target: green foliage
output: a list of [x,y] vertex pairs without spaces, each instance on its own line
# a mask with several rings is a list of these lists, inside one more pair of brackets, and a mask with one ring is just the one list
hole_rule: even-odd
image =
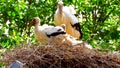
[[[55,11],[57,8],[57,1],[55,0],[15,0],[1,0],[0,3],[0,49],[3,48],[8,48],[8,49],[15,46],[16,45],[23,44],[36,43],[33,32],[33,29],[28,26],[29,23],[33,17],[38,16],[40,17],[41,21],[41,25],[45,23],[50,25],[54,25],[54,15]],[[80,21],[82,18],[82,20],[80,23],[80,24],[82,28],[83,37],[82,40],[87,41],[95,48],[97,48],[103,51],[110,51],[108,50],[115,51],[113,50],[119,51],[120,49],[120,22],[119,24],[120,20],[120,4],[119,0],[79,0],[65,0],[63,1],[65,5],[71,5],[71,4],[75,6],[76,10],[80,17]]]
[[119,11],[120,13],[119,8],[120,8],[119,5],[119,1],[115,0],[110,0],[106,1],[102,0],[92,0],[94,1],[87,0],[89,1],[84,2],[86,1],[81,1],[81,4],[80,5],[83,9],[79,11],[83,14],[83,19],[85,20],[83,24],[83,22],[81,23],[83,26],[83,28],[82,29],[85,34],[84,35],[84,39],[82,40],[87,40],[95,47],[97,47],[103,50],[103,51],[106,50],[104,51],[108,50],[106,51],[113,50],[118,50],[117,47],[118,47],[120,42],[117,41],[120,39],[120,33],[119,33],[120,31],[118,29],[120,26],[119,22],[120,22],[119,16],[120,16],[118,13]]

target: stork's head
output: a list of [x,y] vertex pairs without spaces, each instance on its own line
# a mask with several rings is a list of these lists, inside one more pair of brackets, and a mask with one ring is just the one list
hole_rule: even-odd
[[65,24],[61,24],[61,26],[64,30],[64,32],[66,28]]
[[63,2],[61,0],[60,2],[59,0],[58,5],[59,10],[62,10],[63,6]]
[[34,26],[39,25],[40,21],[40,18],[38,17],[34,17],[32,21],[30,22],[29,26]]

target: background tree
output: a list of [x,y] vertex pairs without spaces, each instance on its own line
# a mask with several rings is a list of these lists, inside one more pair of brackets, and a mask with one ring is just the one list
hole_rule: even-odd
[[[74,5],[78,14],[80,18],[79,17],[80,24],[82,28],[83,37],[82,40],[87,41],[94,47],[98,48],[103,51],[115,50],[119,51],[120,43],[120,13],[120,4],[119,0],[65,0],[63,1],[65,5]],[[34,16],[39,16],[41,20],[41,24],[45,24],[44,23],[51,25],[54,25],[54,15],[55,11],[57,8],[57,1],[55,0],[15,0],[1,0],[0,3],[0,48],[10,48],[14,46],[15,45],[34,43],[35,43],[35,37],[34,39],[33,29],[29,29],[31,28],[28,26],[28,24]]]

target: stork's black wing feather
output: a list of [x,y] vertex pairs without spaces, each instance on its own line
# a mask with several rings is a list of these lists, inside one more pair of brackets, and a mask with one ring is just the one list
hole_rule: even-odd
[[81,34],[80,38],[82,38],[82,33],[81,28],[79,23],[75,23],[74,25],[71,24],[73,28],[75,28],[78,32],[79,30],[80,36]]
[[65,34],[67,33],[63,31],[61,32],[55,32],[51,34],[47,34],[47,35],[50,39],[51,36],[56,36],[61,34]]

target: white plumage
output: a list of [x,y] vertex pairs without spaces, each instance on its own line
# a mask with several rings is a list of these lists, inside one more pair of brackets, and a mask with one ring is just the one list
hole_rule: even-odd
[[[54,41],[52,41],[56,39],[54,38],[58,38],[57,36],[59,35],[60,36],[62,33],[63,35],[67,33],[64,31],[63,25],[61,26],[55,26],[57,27],[53,26],[49,26],[46,24],[45,24],[41,26],[39,25],[40,21],[39,17],[33,17],[35,18],[31,21],[30,26],[35,26],[34,31],[36,39],[41,42],[47,44],[54,43],[52,42],[57,43]],[[55,40],[60,42],[60,39],[59,39]],[[61,37],[59,37],[59,38],[63,38]]]
[[65,6],[64,8],[63,3],[61,0],[59,3],[58,1],[58,9],[56,11],[54,18],[56,25],[59,26],[62,24],[65,24],[66,26],[66,32],[77,39],[80,39],[82,36],[80,25],[78,22],[78,20],[76,16],[73,14],[77,14],[76,13],[73,7],[71,6],[67,6],[69,7]]
[[[35,18],[31,21],[30,25],[35,26],[34,30],[36,39],[41,42],[45,44],[53,44],[57,45],[64,44],[72,45],[83,44],[84,42],[83,41],[79,41],[77,40],[73,37],[66,33],[64,29],[65,29],[65,25],[63,24],[60,26],[49,26],[46,24],[45,24],[41,26],[39,25],[40,21],[39,17],[33,17]],[[87,44],[84,46],[91,49],[92,47]]]

